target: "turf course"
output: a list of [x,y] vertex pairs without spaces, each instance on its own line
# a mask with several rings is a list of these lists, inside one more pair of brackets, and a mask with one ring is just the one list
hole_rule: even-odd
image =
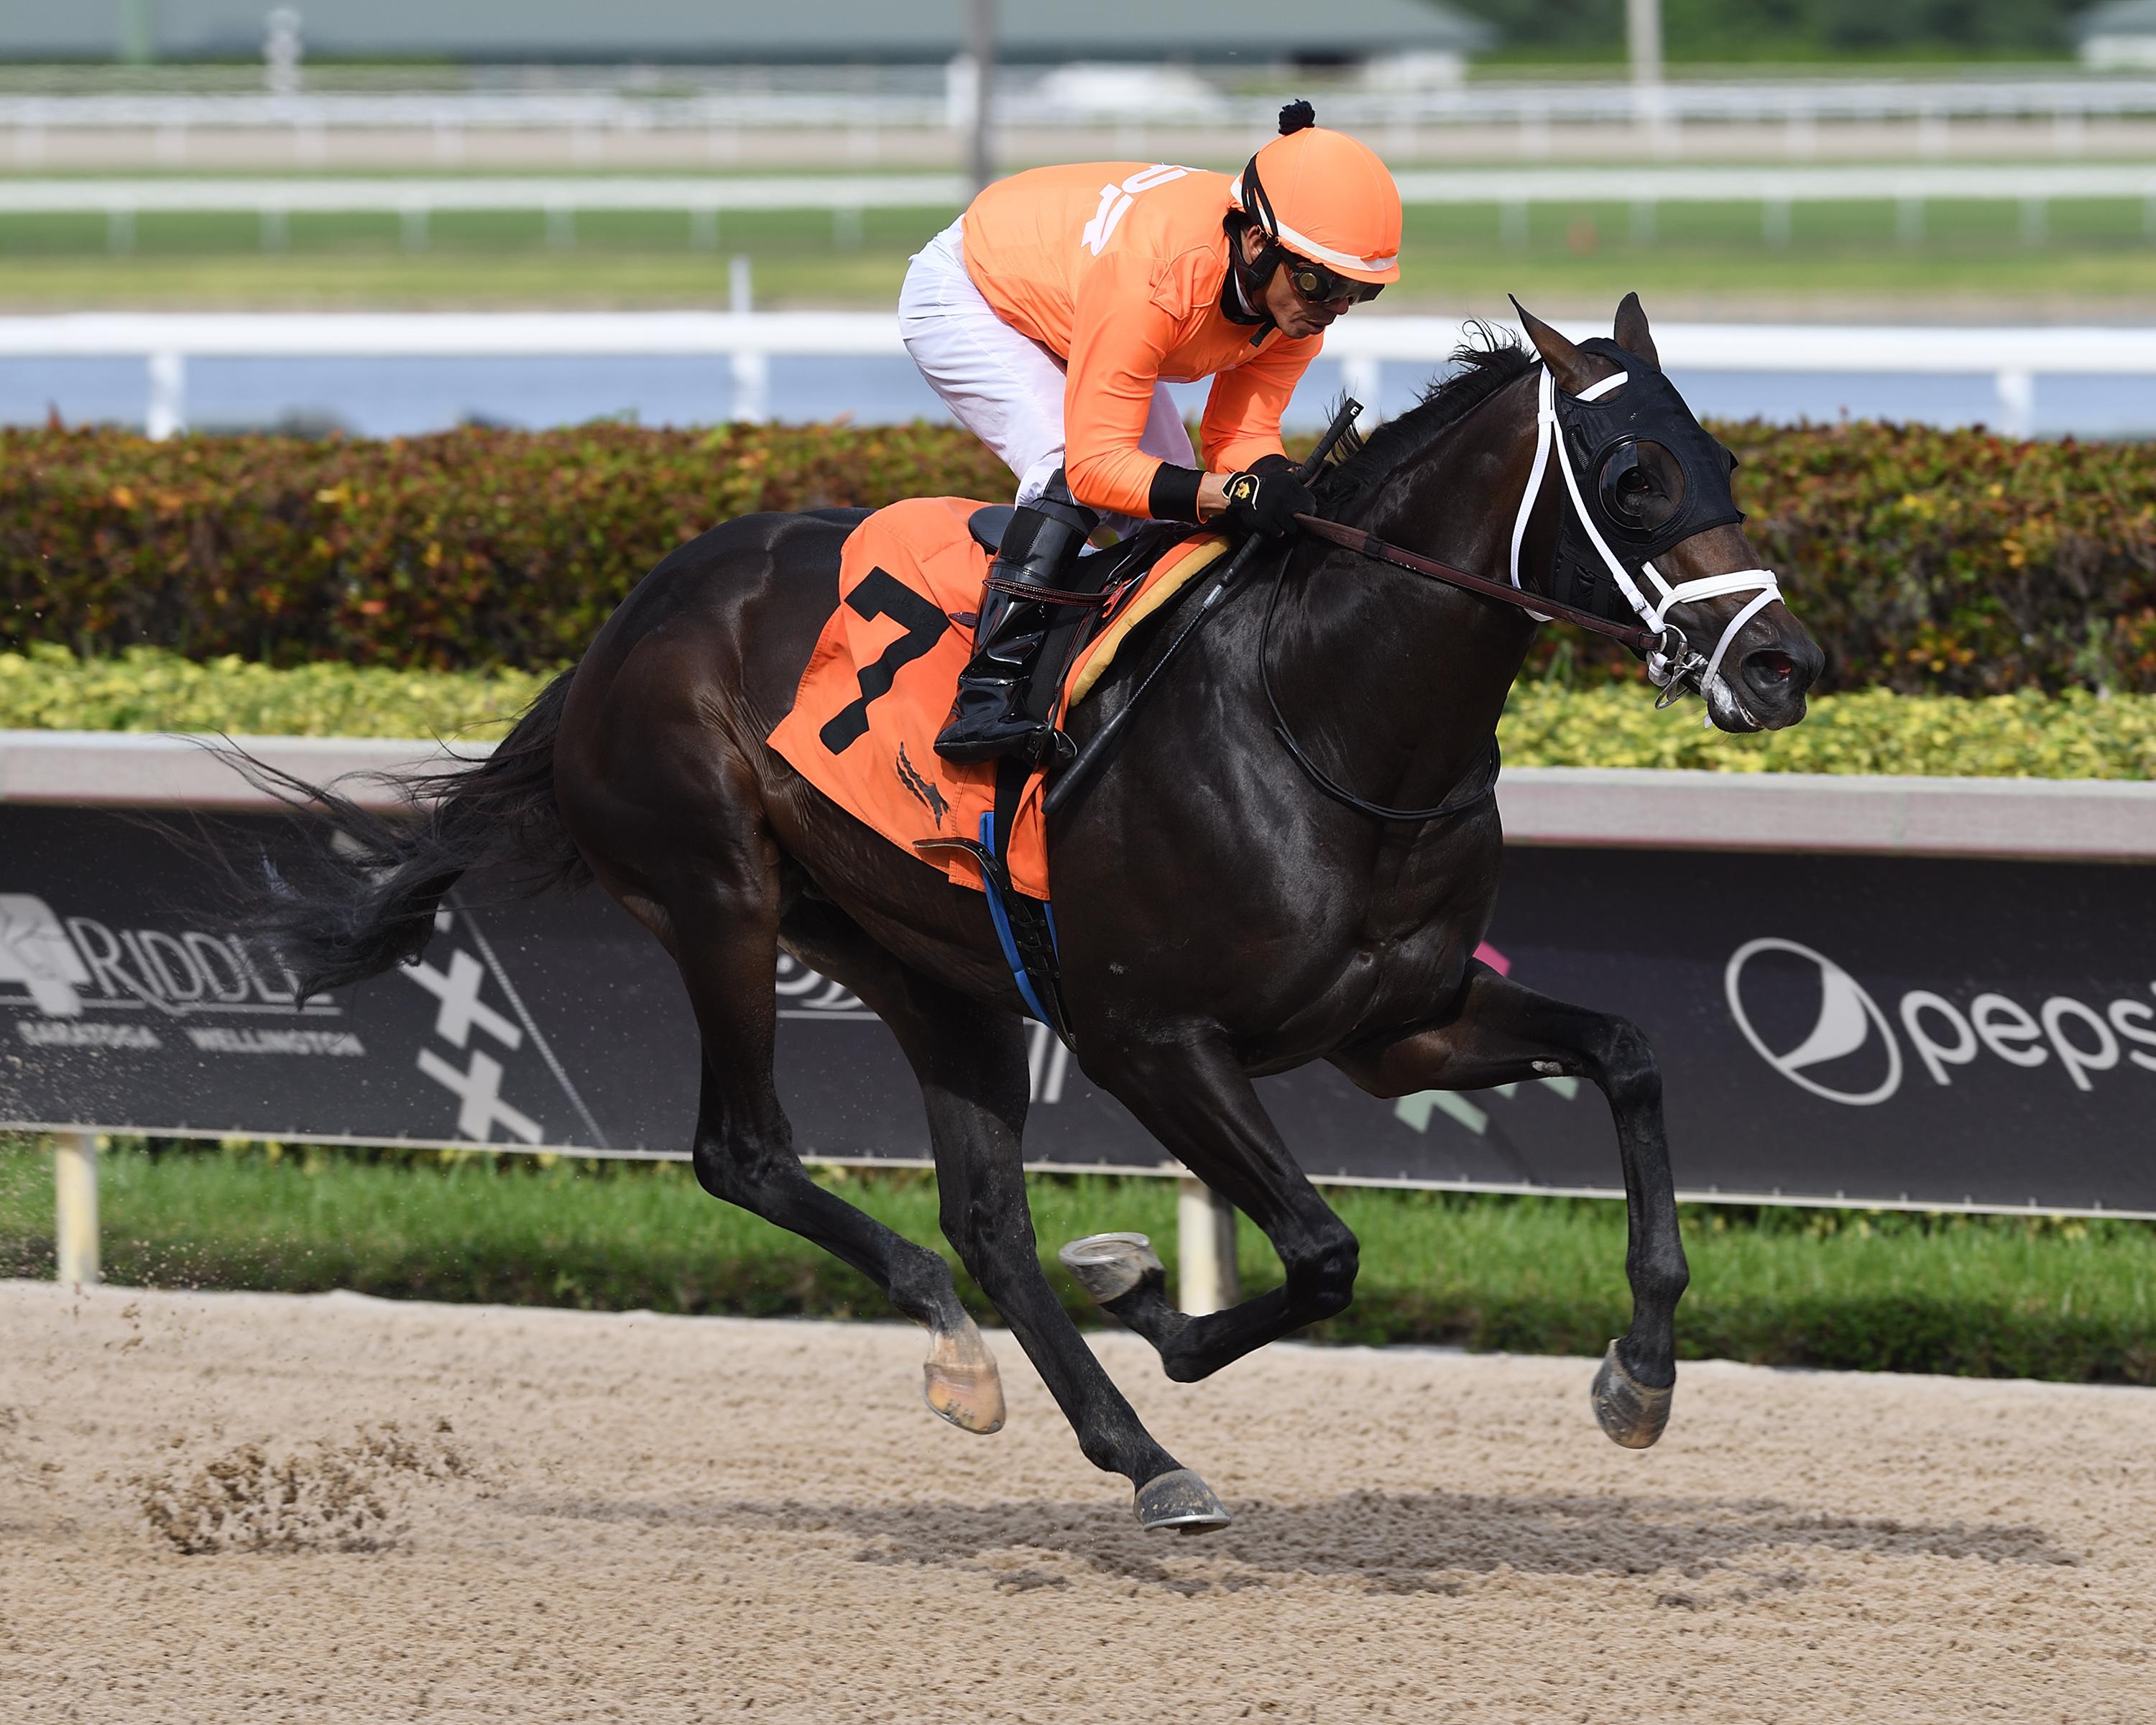
[[[701,1192],[685,1168],[472,1154],[207,1145],[147,1153],[138,1140],[103,1158],[105,1274],[127,1285],[309,1291],[344,1287],[387,1296],[674,1312],[889,1317],[867,1282],[823,1252]],[[1693,1276],[1678,1326],[1686,1357],[1726,1357],[1765,1363],[2156,1384],[2156,1224],[1686,1206],[1683,1222]],[[1518,1352],[1595,1353],[1626,1322],[1625,1212],[1616,1203],[1333,1189],[1335,1204],[1362,1240],[1363,1274],[1350,1311],[1312,1333],[1332,1343],[1440,1343]],[[1035,1177],[1030,1190],[1045,1261],[1070,1309],[1090,1322],[1096,1316],[1052,1260],[1055,1243],[1103,1228],[1147,1232],[1173,1268],[1175,1188],[1160,1180]],[[38,1145],[0,1140],[0,1276],[52,1274],[51,1161]],[[902,1234],[942,1250],[933,1180],[924,1173],[833,1170],[819,1176]],[[1278,1280],[1277,1264],[1248,1225],[1240,1230],[1243,1282],[1255,1291]],[[990,1309],[961,1271],[961,1286],[977,1311]]]
[[[715,239],[695,245],[684,213],[579,212],[566,244],[540,213],[444,213],[433,220],[425,250],[403,250],[396,214],[292,215],[280,250],[264,251],[259,221],[246,214],[143,214],[128,251],[112,253],[101,215],[0,217],[0,307],[16,311],[216,306],[405,308],[438,305],[712,305],[726,298],[728,254],[752,258],[759,307],[891,305],[911,253],[955,214],[954,209],[862,211],[851,218],[812,211],[727,213]],[[2034,234],[2012,200],[1942,202],[1927,206],[1921,235],[1904,234],[1894,205],[1878,202],[1797,205],[1784,234],[1770,240],[1758,203],[1663,205],[1646,223],[1623,205],[1534,205],[1515,232],[1496,206],[1414,207],[1408,211],[1401,285],[1387,295],[1387,310],[1503,309],[1507,291],[1548,306],[1605,305],[1635,289],[1653,305],[1814,302],[1813,317],[1839,304],[1906,305],[1911,316],[1936,309],[1932,302],[2093,301],[2147,307],[2156,239],[2138,199],[2056,202]]]

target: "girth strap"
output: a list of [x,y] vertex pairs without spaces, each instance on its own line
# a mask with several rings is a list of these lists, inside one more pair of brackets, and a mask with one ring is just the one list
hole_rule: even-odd
[[991,922],[1019,995],[1030,1015],[1044,1024],[1069,1048],[1075,1045],[1060,978],[1060,955],[1051,903],[1018,891],[1009,873],[1005,853],[1031,769],[1024,762],[1006,758],[998,762],[995,807],[981,814],[978,840],[952,837],[914,841],[918,852],[953,848],[968,853],[978,866]]

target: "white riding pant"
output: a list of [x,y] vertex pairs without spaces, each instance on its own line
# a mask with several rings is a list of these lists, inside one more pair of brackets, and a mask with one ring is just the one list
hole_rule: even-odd
[[[1019,478],[1014,501],[1024,505],[1040,495],[1065,459],[1065,366],[1051,352],[998,318],[969,276],[963,260],[962,223],[953,223],[911,258],[899,299],[899,321],[902,341],[925,377],[958,420],[991,449]],[[1157,383],[1140,449],[1178,466],[1198,465],[1179,410],[1165,385]],[[1106,524],[1127,533],[1135,522],[1111,516]]]

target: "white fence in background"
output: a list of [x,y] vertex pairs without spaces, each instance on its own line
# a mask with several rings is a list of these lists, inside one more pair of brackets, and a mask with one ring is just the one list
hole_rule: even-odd
[[[680,212],[686,219],[689,244],[708,250],[719,245],[721,218],[726,211],[829,210],[838,244],[859,244],[862,212],[870,208],[956,209],[967,200],[966,182],[956,173],[874,175],[461,177],[458,177],[0,178],[0,214],[102,214],[110,250],[131,250],[141,213],[254,213],[264,250],[282,249],[294,213],[396,213],[407,249],[424,248],[432,217],[442,212],[545,213],[551,244],[573,245],[578,212]],[[1921,239],[1928,203],[1963,201],[2018,203],[2023,239],[2039,244],[2047,234],[2049,204],[2063,200],[2139,200],[2145,228],[2156,237],[2156,163],[1962,166],[1935,164],[1880,166],[1409,169],[1394,176],[1409,206],[1496,206],[1506,238],[1524,241],[1527,210],[1534,204],[1604,204],[1629,208],[1635,239],[1651,239],[1656,208],[1671,203],[1758,205],[1764,242],[1788,244],[1792,207],[1804,203],[1893,203],[1901,239]]]
[[[674,84],[706,74],[706,87],[676,94],[622,89],[313,90],[286,94],[228,90],[0,95],[0,129],[38,130],[525,130],[604,131],[844,128],[944,129],[955,124],[946,68],[894,68],[859,77],[860,69],[825,69],[813,80],[772,77],[770,69],[742,68],[728,75],[684,67]],[[1312,85],[1328,122],[1364,131],[1387,126],[1715,122],[1789,124],[2102,120],[2156,116],[2156,80],[2143,76],[1970,79],[1825,78],[1789,74],[1678,80],[1643,86],[1617,80],[1486,80],[1401,89]],[[1046,127],[1091,126],[1110,121],[1270,130],[1278,107],[1277,95],[1234,92],[1198,79],[1133,80],[1127,107],[1105,104],[1096,90],[1081,103],[1062,100],[1045,76],[1006,67],[996,80],[995,100],[1006,124]]]
[[[732,419],[757,422],[770,418],[769,362],[773,356],[890,357],[903,353],[894,317],[884,312],[674,312],[199,314],[116,313],[0,317],[0,363],[10,358],[136,357],[146,362],[147,391],[145,424],[151,437],[167,438],[187,426],[187,363],[191,357],[728,357],[732,363]],[[1659,323],[1655,334],[1664,367],[1674,372],[1989,376],[1993,379],[2003,431],[2025,434],[2032,420],[2035,380],[2041,374],[2156,377],[2156,327],[1924,327],[1921,326]],[[1462,338],[1455,318],[1363,314],[1342,321],[1327,336],[1327,356],[1340,363],[1348,391],[1367,403],[1379,401],[1384,366],[1409,363],[1425,372],[1442,364]]]

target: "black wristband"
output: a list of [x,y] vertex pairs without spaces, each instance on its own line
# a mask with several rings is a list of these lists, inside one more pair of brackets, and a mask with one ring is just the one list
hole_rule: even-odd
[[1195,523],[1198,520],[1198,497],[1204,474],[1201,470],[1182,467],[1163,462],[1156,472],[1149,488],[1147,507],[1149,514],[1153,519]]

